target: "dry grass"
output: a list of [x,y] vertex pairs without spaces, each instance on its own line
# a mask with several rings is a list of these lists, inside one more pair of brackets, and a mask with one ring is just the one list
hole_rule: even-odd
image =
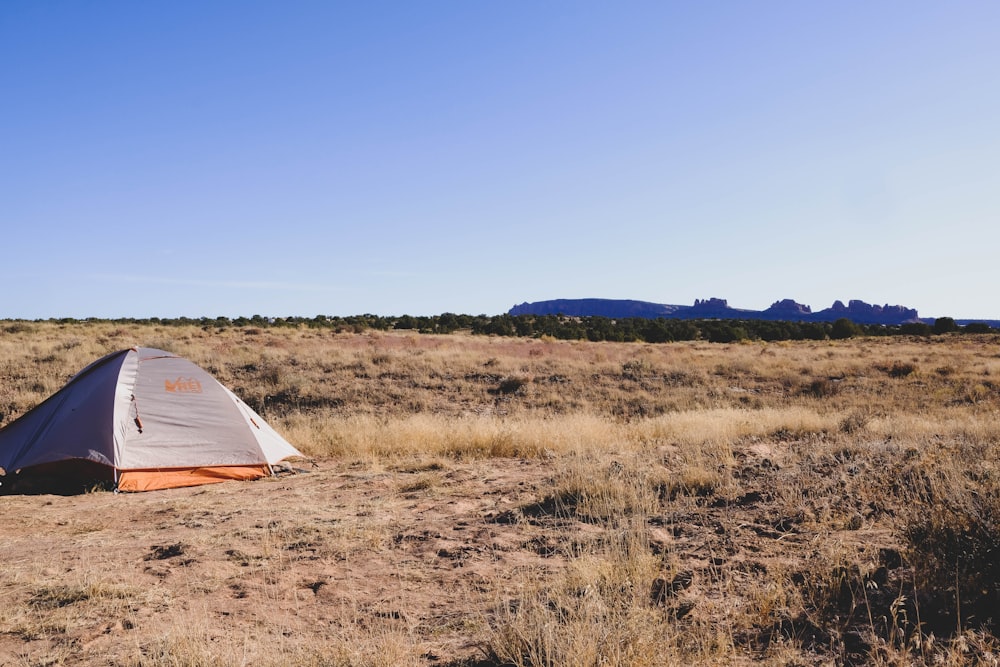
[[132,345],[157,346],[184,355],[214,373],[320,465],[314,472],[293,479],[118,497],[101,492],[71,497],[1,497],[0,557],[6,565],[0,576],[0,664],[225,665],[486,665],[801,664],[998,664],[995,538],[1000,518],[1000,344],[991,336],[732,345],[588,343],[383,333],[341,334],[305,329],[214,329],[94,324],[0,323],[0,424],[7,423],[59,388],[71,375],[104,353]]

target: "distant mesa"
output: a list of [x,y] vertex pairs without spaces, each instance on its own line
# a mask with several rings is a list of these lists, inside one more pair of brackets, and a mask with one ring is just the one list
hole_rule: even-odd
[[804,304],[800,304],[791,299],[784,299],[773,303],[770,307],[762,313],[766,315],[773,315],[782,319],[788,319],[795,320],[799,318],[808,318],[812,316],[812,311],[810,306]]
[[653,319],[661,317],[674,317],[675,310],[682,307],[632,300],[622,300],[591,298],[583,299],[559,299],[520,304],[515,306],[508,313],[512,315],[544,315],[593,316],[617,318],[635,317]]
[[654,319],[658,318],[681,319],[750,319],[780,321],[831,322],[844,318],[860,324],[872,324],[895,325],[918,322],[927,322],[919,317],[917,310],[898,305],[872,305],[859,300],[850,300],[847,305],[838,300],[829,308],[814,313],[810,306],[788,299],[779,300],[763,311],[731,308],[726,299],[715,298],[697,299],[692,306],[660,304],[643,301],[589,298],[585,299],[560,299],[518,304],[508,311],[510,315],[536,315],[595,316],[620,319],[633,317]]

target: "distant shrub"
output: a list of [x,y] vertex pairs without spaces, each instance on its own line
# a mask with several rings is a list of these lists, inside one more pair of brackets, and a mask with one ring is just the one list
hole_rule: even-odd
[[642,359],[633,359],[623,363],[622,368],[622,376],[627,379],[634,380],[640,380],[644,377],[650,375],[653,371],[652,365],[649,361]]
[[808,386],[803,389],[803,394],[817,398],[823,398],[837,394],[839,390],[839,383],[827,378],[815,378]]
[[9,334],[30,333],[34,332],[37,328],[32,324],[25,322],[16,321],[4,327],[4,331]]
[[936,319],[933,326],[933,334],[944,334],[958,331],[959,327],[953,318],[949,317],[942,317]]
[[988,324],[980,322],[973,322],[965,325],[963,329],[963,333],[976,334],[992,333],[993,329]]
[[849,319],[845,318],[840,318],[834,322],[829,335],[831,339],[848,339],[862,334],[861,328]]
[[701,328],[702,335],[710,342],[719,343],[729,343],[744,340],[749,338],[746,328],[730,321],[721,321],[707,321],[702,323]]
[[907,377],[917,371],[917,367],[915,364],[906,362],[897,362],[899,361],[893,363],[893,364],[887,371],[890,377],[897,378]]
[[931,326],[922,322],[911,322],[900,325],[900,333],[905,335],[924,336],[930,335],[933,330]]
[[530,380],[529,378],[515,376],[502,379],[497,388],[492,393],[503,395],[508,395],[525,393]]

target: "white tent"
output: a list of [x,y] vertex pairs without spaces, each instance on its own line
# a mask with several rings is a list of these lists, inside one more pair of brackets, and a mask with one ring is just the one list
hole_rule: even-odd
[[77,374],[57,393],[0,431],[0,466],[9,481],[32,476],[54,476],[63,480],[102,478],[113,480],[118,490],[137,491],[196,485],[232,479],[255,479],[272,473],[272,466],[288,456],[302,456],[245,403],[196,364],[165,351],[149,348],[133,348],[106,355]]

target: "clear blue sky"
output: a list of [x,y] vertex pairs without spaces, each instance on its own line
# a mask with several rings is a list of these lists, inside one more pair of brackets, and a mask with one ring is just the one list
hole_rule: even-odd
[[332,2],[4,0],[0,13],[0,318],[291,315],[501,313],[520,301],[601,296],[690,305],[696,298],[721,297],[740,308],[763,308],[784,297],[824,309],[837,299],[908,305],[924,316],[1000,317],[1000,2],[861,1],[657,2],[513,1]]

